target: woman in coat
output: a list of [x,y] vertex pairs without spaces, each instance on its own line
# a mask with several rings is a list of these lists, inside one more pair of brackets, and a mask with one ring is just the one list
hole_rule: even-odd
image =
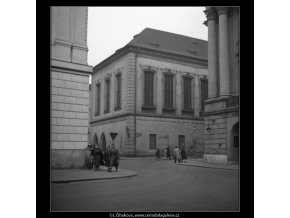
[[110,161],[109,172],[111,172],[113,166],[115,167],[116,171],[118,171],[119,161],[119,152],[117,148],[116,150],[114,145],[112,145],[112,147],[110,151]]
[[187,159],[186,154],[185,147],[186,146],[182,145],[181,150],[181,159],[183,160]]
[[110,146],[106,148],[104,156],[105,166],[109,169],[107,169],[109,172],[110,160]]
[[180,157],[180,149],[178,149],[177,145],[174,150],[174,160],[176,164],[176,161],[180,162],[181,158]]
[[101,162],[103,157],[101,149],[100,150],[99,145],[96,145],[98,146],[94,149],[93,154],[93,167],[96,172],[96,170],[99,171],[100,169]]

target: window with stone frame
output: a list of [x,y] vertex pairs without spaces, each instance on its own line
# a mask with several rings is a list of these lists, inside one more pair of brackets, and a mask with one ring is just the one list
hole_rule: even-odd
[[110,110],[110,79],[106,79],[105,82],[105,109],[104,113],[108,113]]
[[173,75],[167,74],[165,74],[164,77],[164,107],[167,108],[173,108]]
[[200,79],[201,85],[201,112],[204,112],[204,102],[208,97],[208,80],[206,78],[202,78]]
[[145,71],[144,74],[144,106],[149,106],[153,107],[154,105],[154,94],[153,96],[154,90],[154,72],[150,71]]
[[192,84],[191,86],[192,82],[192,78],[188,77],[183,77],[184,91],[183,93],[184,97],[184,109],[192,109]]
[[117,110],[121,109],[121,75],[119,72],[116,76],[116,105],[115,110]]
[[149,149],[153,149],[151,150],[157,149],[157,139],[156,134],[149,134]]
[[98,83],[97,85],[96,83],[95,97],[96,97],[95,106],[95,116],[96,116],[100,114],[100,83]]

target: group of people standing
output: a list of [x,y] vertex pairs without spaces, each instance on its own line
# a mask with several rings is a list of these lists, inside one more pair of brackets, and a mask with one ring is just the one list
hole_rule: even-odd
[[105,151],[103,151],[101,150],[99,145],[97,143],[97,145],[92,148],[94,149],[91,149],[91,165],[93,170],[98,171],[100,170],[100,166],[103,165],[105,165],[106,166],[108,171],[111,173],[113,165],[115,168],[117,172],[118,170],[119,162],[119,158],[120,158],[118,149],[115,149],[115,145],[113,143],[112,146],[107,147]]
[[[187,159],[186,155],[185,146],[183,145],[179,146],[182,148],[178,148],[176,145],[173,151],[173,158],[175,162],[176,164],[176,162],[180,163],[185,159]],[[170,148],[169,146],[164,150],[165,158],[166,159],[172,160],[171,159],[170,155],[171,151],[170,153]],[[156,160],[161,160],[161,150],[158,148],[155,154],[156,156]]]

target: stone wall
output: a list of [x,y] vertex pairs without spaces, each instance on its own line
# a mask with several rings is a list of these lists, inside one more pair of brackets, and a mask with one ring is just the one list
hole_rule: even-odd
[[[219,160],[219,162],[226,162],[232,158],[233,142],[232,144],[231,137],[231,132],[232,128],[239,120],[239,116],[238,112],[234,112],[230,113],[222,113],[215,115],[207,116],[205,117],[204,126],[204,136],[205,152],[206,154],[217,155],[224,155],[220,157],[226,157],[226,160],[222,161],[223,160]],[[210,130],[208,131],[207,129],[209,126]],[[215,161],[214,157],[212,160]]]
[[[75,166],[79,164],[81,152],[79,151],[74,152],[70,150],[77,149],[86,149],[88,142],[88,115],[89,93],[88,86],[89,74],[81,75],[52,71],[51,74],[51,149],[55,150],[52,152],[53,158],[62,157],[55,162],[54,161],[52,166],[55,167],[57,162],[59,166],[63,163],[70,162],[66,159],[70,159],[75,163]],[[57,150],[62,150],[60,156],[58,155],[60,151]],[[73,159],[76,158],[75,162],[71,159]],[[71,156],[72,152],[75,155]]]
[[[93,141],[93,136],[94,138],[96,134],[98,138],[98,142],[101,143],[101,138],[104,133],[106,139],[106,143],[107,147],[112,144],[112,140],[110,136],[110,132],[118,133],[118,134],[115,140],[115,147],[120,150],[119,151],[121,155],[126,155],[134,152],[132,148],[130,143],[129,145],[128,143],[128,136],[126,130],[127,121],[131,118],[127,117],[117,118],[119,119],[110,120],[94,124],[91,125],[91,141]],[[132,133],[129,137],[132,138],[135,136]]]
[[178,135],[185,135],[185,144],[187,152],[192,152],[193,155],[197,155],[202,156],[204,151],[203,126],[203,120],[187,120],[164,118],[149,117],[145,117],[137,116],[137,151],[138,155],[154,155],[157,150],[149,150],[149,134],[157,134],[157,148],[163,150],[169,145],[172,151],[175,146],[178,146]]
[[151,57],[143,55],[137,55],[137,60],[137,112],[141,112],[141,109],[143,104],[144,86],[143,88],[144,79],[143,70],[150,67],[152,70],[156,72],[154,84],[154,101],[156,108],[156,114],[163,114],[162,108],[164,103],[163,94],[163,80],[164,82],[163,74],[169,70],[175,75],[174,80],[174,105],[176,108],[176,115],[181,115],[183,107],[183,99],[182,95],[183,91],[183,83],[182,76],[190,76],[193,78],[192,83],[192,103],[194,111],[194,116],[199,116],[201,107],[200,96],[200,77],[207,77],[208,71],[204,66],[199,66],[199,65],[183,63],[178,61],[174,61],[162,58]]

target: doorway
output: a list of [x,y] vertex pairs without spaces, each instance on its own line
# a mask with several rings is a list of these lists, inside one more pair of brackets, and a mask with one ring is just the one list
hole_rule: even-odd
[[233,161],[239,161],[239,122],[238,122],[232,127],[231,134],[231,157]]
[[178,144],[179,148],[181,148],[183,144],[185,147],[185,136],[183,135],[179,135],[178,138]]

